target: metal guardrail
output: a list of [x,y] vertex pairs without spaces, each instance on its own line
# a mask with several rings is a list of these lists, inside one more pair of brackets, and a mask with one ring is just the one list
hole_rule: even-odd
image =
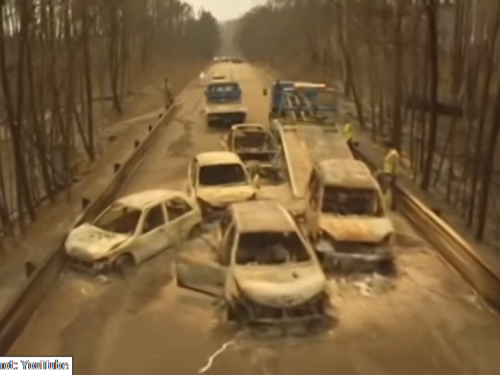
[[[67,264],[67,258],[64,251],[64,244],[65,236],[61,240],[56,248],[43,259],[30,276],[25,285],[14,297],[0,316],[0,354],[4,355],[17,338],[43,299],[57,280]],[[135,141],[134,146],[135,150],[123,164],[114,164],[115,175],[112,181],[95,200],[87,203],[83,213],[76,222],[75,226],[94,219],[97,215],[113,201],[121,190],[124,184],[137,170],[154,141],[158,139],[158,133],[165,128],[178,109],[178,105],[174,103],[160,118],[155,124],[149,126],[147,136],[142,142]]]
[[[399,183],[394,192],[397,211],[404,215],[423,236],[427,240],[431,243],[449,265],[453,267],[486,301],[495,310],[500,311],[500,274],[479,255],[476,250],[449,225]],[[372,170],[376,169],[374,163],[358,149],[354,149],[356,157],[366,163]]]

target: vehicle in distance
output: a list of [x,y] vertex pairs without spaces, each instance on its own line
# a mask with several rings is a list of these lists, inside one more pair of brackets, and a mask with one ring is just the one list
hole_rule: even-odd
[[226,303],[228,320],[236,320],[241,323],[258,323],[279,324],[324,321],[331,313],[330,297],[326,278],[314,250],[304,237],[290,213],[279,203],[273,200],[260,200],[233,204],[225,211],[221,219],[217,244],[214,249],[202,250],[198,247],[179,253],[176,263],[176,277],[178,286],[223,298]]
[[219,214],[230,204],[257,198],[259,186],[258,175],[252,179],[247,169],[241,159],[235,153],[224,151],[202,152],[194,158],[189,165],[188,170],[187,192],[192,198],[197,200],[200,207],[205,218],[210,218]]
[[207,125],[210,126],[218,126],[216,125],[230,126],[234,124],[245,122],[247,115],[247,110],[242,103],[242,91],[240,86],[236,81],[224,78],[219,79],[215,79],[212,76],[212,80],[207,86],[205,92],[206,103],[205,110]]
[[394,228],[391,219],[386,216],[386,210],[382,194],[378,183],[366,165],[362,161],[345,159],[331,159],[317,162],[312,170],[308,185],[308,202],[306,212],[306,221],[311,238],[319,253],[334,259],[336,264],[344,269],[353,270],[370,270],[381,267],[392,266],[393,253]]
[[283,178],[281,173],[282,167],[280,160],[281,153],[279,145],[275,138],[268,129],[264,125],[247,123],[249,124],[241,124],[233,125],[230,132],[222,136],[221,141],[222,145],[226,150],[236,153],[246,165],[252,176],[258,175],[264,179],[279,183],[283,182]]
[[200,210],[195,201],[182,192],[167,190],[148,190],[121,198],[112,204],[105,210],[91,223],[85,223],[73,229],[69,234],[65,242],[66,253],[72,258],[74,265],[88,269],[103,270],[114,268],[123,271],[130,267],[141,263],[165,249],[176,246],[182,241],[195,233],[200,227],[202,219]]

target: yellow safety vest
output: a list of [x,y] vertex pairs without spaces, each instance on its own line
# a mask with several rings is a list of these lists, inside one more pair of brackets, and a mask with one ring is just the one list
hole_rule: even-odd
[[348,141],[352,138],[352,126],[350,123],[346,123],[343,128],[342,130],[342,134],[345,140]]
[[399,162],[400,157],[398,151],[394,149],[391,149],[386,155],[384,159],[383,172],[387,174],[394,175],[397,173]]

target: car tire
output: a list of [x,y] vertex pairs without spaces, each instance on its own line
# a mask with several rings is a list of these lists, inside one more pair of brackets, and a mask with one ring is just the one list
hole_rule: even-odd
[[131,274],[135,268],[135,262],[133,257],[129,254],[122,254],[115,260],[114,265],[116,270],[124,277],[125,277]]

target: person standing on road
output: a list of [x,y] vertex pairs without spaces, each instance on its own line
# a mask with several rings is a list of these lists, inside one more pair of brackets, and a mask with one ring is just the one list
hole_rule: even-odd
[[398,151],[391,142],[387,142],[386,145],[387,151],[385,157],[384,157],[382,173],[384,177],[384,182],[382,188],[387,200],[388,205],[386,205],[392,209],[395,209],[394,202],[394,190],[397,179],[397,177],[400,161],[400,155]]
[[165,108],[168,109],[170,108],[173,103],[174,100],[172,92],[172,88],[170,82],[168,78],[165,78],[164,81],[164,86],[165,104]]
[[344,125],[342,129],[342,134],[349,147],[352,149],[353,145],[352,142],[353,132],[352,125],[350,121],[347,121]]

